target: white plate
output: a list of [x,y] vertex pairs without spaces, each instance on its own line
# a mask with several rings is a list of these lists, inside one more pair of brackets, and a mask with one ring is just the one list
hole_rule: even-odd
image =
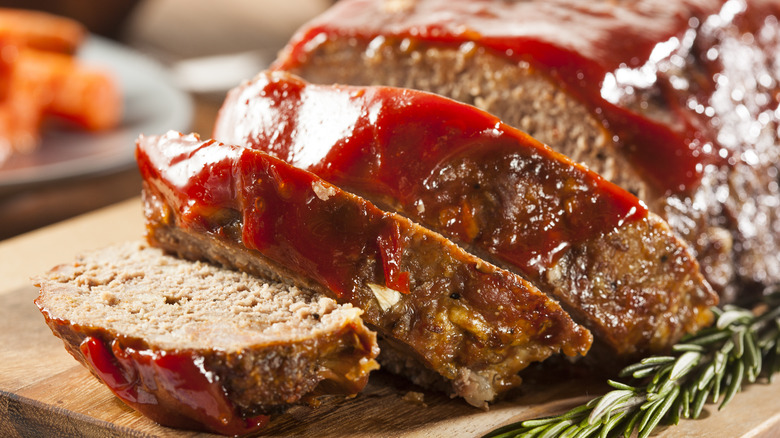
[[188,131],[192,117],[192,103],[189,96],[175,87],[166,71],[156,62],[120,44],[95,36],[90,36],[77,55],[82,62],[109,70],[117,81],[123,97],[124,111],[121,123],[115,130],[96,133],[58,129],[44,131],[41,147],[30,154],[12,156],[0,169],[0,194],[40,184],[123,170],[134,165],[135,140],[139,134],[161,134],[169,130]]

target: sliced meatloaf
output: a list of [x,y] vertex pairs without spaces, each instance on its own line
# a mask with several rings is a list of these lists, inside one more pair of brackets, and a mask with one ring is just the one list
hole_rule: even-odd
[[268,422],[268,415],[325,392],[353,394],[364,388],[370,371],[376,368],[377,336],[362,324],[361,310],[304,289],[261,281],[248,275],[202,263],[180,260],[139,242],[131,242],[84,254],[71,263],[58,266],[35,281],[41,290],[36,302],[53,333],[62,339],[67,350],[127,404],[161,424],[176,427],[203,429],[229,435],[240,435],[257,430]]
[[561,302],[567,310],[613,352],[623,355],[662,351],[685,335],[711,323],[710,306],[718,302],[686,244],[676,237],[668,225],[631,194],[494,117],[474,107],[428,93],[398,88],[313,85],[284,72],[265,73],[229,92],[213,132],[218,139],[264,151],[313,172],[329,182],[397,212],[460,243],[471,252],[518,273]]
[[[558,352],[571,356],[586,353],[592,341],[590,332],[572,321],[560,305],[518,276],[472,256],[448,240],[396,214],[384,212],[367,201],[346,192],[312,174],[262,152],[170,132],[161,137],[140,137],[136,155],[144,181],[144,198],[149,240],[155,245],[190,259],[206,259],[261,276],[284,279],[363,309],[362,318],[404,357],[411,359],[441,376],[455,393],[470,403],[479,407],[520,383],[519,371]],[[429,378],[415,372],[414,377]]]
[[274,68],[292,72],[309,81],[326,84],[391,85],[435,92],[483,108],[639,196],[692,246],[708,280],[720,292],[724,302],[740,297],[748,300],[767,285],[780,281],[780,208],[778,128],[778,98],[780,70],[776,55],[780,50],[780,4],[769,0],[582,1],[572,0],[505,1],[501,0],[343,0],[301,29],[280,56]]

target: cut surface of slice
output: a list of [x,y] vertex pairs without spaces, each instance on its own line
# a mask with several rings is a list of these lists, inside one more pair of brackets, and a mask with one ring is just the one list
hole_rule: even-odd
[[378,354],[376,334],[363,326],[360,310],[304,289],[261,281],[246,274],[203,263],[178,259],[140,242],[128,242],[84,254],[71,263],[58,266],[35,280],[41,291],[36,302],[53,333],[62,339],[68,352],[112,390],[121,400],[162,425],[201,429],[232,435],[256,431],[268,422],[269,415],[324,393],[356,394],[365,386]]

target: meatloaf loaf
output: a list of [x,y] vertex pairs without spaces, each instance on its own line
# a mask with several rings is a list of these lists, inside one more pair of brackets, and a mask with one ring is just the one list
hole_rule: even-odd
[[460,243],[471,252],[519,273],[557,301],[612,351],[622,355],[662,351],[685,335],[711,323],[710,307],[718,301],[689,250],[657,215],[650,213],[636,197],[494,117],[471,106],[428,93],[398,88],[311,85],[285,72],[263,73],[230,92],[221,110],[213,135],[220,140],[264,151],[310,171],[333,184],[401,214]]
[[359,309],[302,289],[261,281],[244,274],[209,265],[180,260],[139,242],[129,242],[79,256],[74,263],[60,265],[35,281],[41,290],[36,302],[53,333],[62,339],[67,350],[127,404],[161,424],[175,427],[198,428],[234,436],[256,430],[268,422],[269,416],[292,404],[327,392],[353,394],[364,388],[378,352],[375,333],[364,327]]
[[343,0],[302,28],[279,57],[274,68],[292,72],[309,81],[323,84],[390,85],[432,91],[483,108],[639,196],[692,245],[706,277],[726,302],[739,298],[750,300],[767,285],[780,282],[780,208],[778,128],[778,103],[780,72],[776,54],[780,51],[780,4],[770,0],[679,0],[663,2],[652,0],[607,1],[549,0],[524,1],[480,0]]
[[[266,153],[171,132],[160,137],[140,137],[136,155],[144,181],[144,198],[149,240],[155,245],[190,259],[203,258],[261,276],[285,279],[363,309],[363,320],[376,329],[388,344],[400,352],[397,357],[410,358],[444,378],[452,393],[479,407],[521,382],[517,372],[558,352],[571,356],[586,353],[592,341],[591,332],[576,324],[560,306],[522,278],[470,255],[453,243],[397,214],[384,212],[368,202]],[[419,380],[430,376],[414,371]]]

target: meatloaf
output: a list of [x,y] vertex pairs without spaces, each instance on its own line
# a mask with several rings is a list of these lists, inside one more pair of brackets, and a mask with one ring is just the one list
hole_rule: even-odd
[[390,85],[431,91],[479,106],[637,195],[691,244],[705,275],[726,302],[738,299],[750,300],[767,286],[780,281],[780,208],[778,128],[778,98],[780,71],[776,55],[780,50],[780,4],[769,0],[582,1],[572,0],[505,1],[501,0],[343,0],[300,29],[273,67],[292,72],[309,81],[323,84]]
[[[569,356],[586,353],[593,339],[589,331],[574,323],[561,306],[520,277],[473,256],[451,242],[397,214],[384,212],[369,202],[329,184],[313,174],[261,152],[171,132],[163,136],[139,138],[136,156],[144,181],[144,198],[149,242],[185,258],[206,259],[260,276],[284,279],[363,309],[362,319],[377,331],[401,357],[409,358],[441,376],[454,394],[479,407],[520,383],[519,371],[560,351]],[[413,374],[421,379],[430,377],[425,373]]]
[[60,265],[35,281],[41,290],[36,302],[53,333],[62,339],[67,350],[126,403],[162,425],[203,429],[233,436],[255,431],[267,423],[270,415],[290,405],[327,392],[353,394],[364,388],[370,371],[376,368],[376,334],[364,326],[358,309],[307,290],[262,281],[240,273],[209,265],[180,260],[139,242],[130,242],[80,255],[74,263]]
[[570,314],[594,333],[596,339],[620,355],[662,351],[685,335],[711,323],[710,306],[718,302],[686,244],[679,240],[665,223],[633,195],[488,114],[473,107],[429,93],[397,88],[311,85],[285,72],[264,72],[230,92],[220,112],[213,135],[220,140],[262,150],[312,172],[331,183],[395,211],[447,236],[481,257],[522,275],[543,291],[561,302]]

